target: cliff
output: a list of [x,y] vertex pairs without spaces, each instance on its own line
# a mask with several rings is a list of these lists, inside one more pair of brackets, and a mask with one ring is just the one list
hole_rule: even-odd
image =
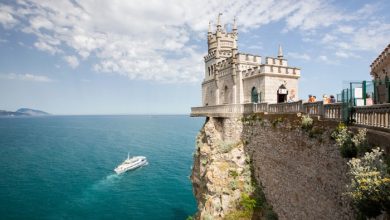
[[228,119],[220,120],[212,118],[207,121],[197,137],[197,150],[194,157],[194,164],[191,179],[193,183],[195,196],[198,202],[198,210],[197,219],[222,219],[228,215],[234,213],[239,205],[239,201],[243,195],[247,195],[253,193],[254,189],[251,179],[251,175],[249,159],[244,150],[244,145],[240,138],[242,127],[232,119]]
[[[276,213],[280,219],[351,219],[355,218],[354,212],[343,194],[348,181],[347,174],[347,160],[341,157],[338,147],[334,141],[329,138],[332,130],[336,127],[337,123],[333,122],[315,121],[315,127],[309,131],[302,129],[301,124],[301,118],[296,115],[268,115],[260,114],[242,118],[208,118],[197,138],[197,150],[194,157],[193,172],[191,178],[193,183],[194,193],[198,202],[198,208],[197,219],[231,219],[232,213],[242,211],[242,204],[243,194],[253,195],[256,188],[254,182],[258,182],[262,187],[267,201]],[[254,212],[249,215],[240,216],[240,219],[270,219],[263,210],[255,208]]]

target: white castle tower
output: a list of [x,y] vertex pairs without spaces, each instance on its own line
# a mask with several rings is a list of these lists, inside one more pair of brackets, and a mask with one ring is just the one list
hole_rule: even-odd
[[283,55],[282,47],[279,44],[278,54],[277,58],[270,57],[266,57],[264,63],[262,63],[261,56],[242,53],[239,53],[237,44],[238,38],[238,30],[235,18],[231,32],[227,32],[227,30],[223,29],[221,23],[221,13],[218,16],[215,33],[212,31],[211,22],[209,23],[208,36],[208,54],[204,57],[205,65],[205,76],[202,85],[202,106],[229,104],[258,103],[262,102],[273,103],[285,102],[289,100],[297,101],[298,97],[298,80],[300,77],[300,69],[295,67],[289,67],[286,60]]

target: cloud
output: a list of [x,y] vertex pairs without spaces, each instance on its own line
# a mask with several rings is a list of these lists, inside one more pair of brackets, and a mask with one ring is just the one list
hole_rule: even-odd
[[355,54],[350,52],[344,51],[340,50],[342,51],[336,51],[335,54],[337,57],[344,58],[358,58],[359,56]]
[[13,10],[10,6],[2,5],[0,5],[0,23],[4,28],[9,29],[15,26],[18,22],[14,17],[12,14]]
[[5,39],[0,38],[0,44],[3,43],[7,43],[8,41],[9,40]]
[[0,78],[11,80],[31,81],[38,82],[45,82],[45,83],[49,82],[53,82],[54,80],[51,79],[46,76],[42,75],[36,75],[27,73],[25,74],[19,74],[11,73],[9,74],[2,74],[1,73]]
[[287,55],[287,57],[291,57],[297,59],[305,60],[307,61],[311,60],[311,58],[308,54],[304,53],[298,53],[292,52],[288,52]]
[[329,61],[327,56],[325,55],[320,55],[318,58],[319,60],[324,61]]
[[330,58],[326,55],[321,55],[317,57],[317,61],[321,62],[322,63],[334,65],[338,65],[339,64],[338,59],[337,61],[334,57]]
[[300,1],[296,4],[297,10],[292,14],[286,18],[287,25],[286,28],[287,30],[298,29],[305,31],[310,30],[317,29],[321,27],[328,27],[332,25],[341,21],[345,21],[350,19],[350,16],[344,13],[333,6],[324,1],[308,0],[310,1]]
[[36,48],[42,51],[48,52],[49,53],[53,55],[60,52],[61,50],[54,46],[52,46],[52,45],[42,41],[37,41],[39,42],[35,42],[34,45]]
[[[34,45],[37,49],[56,56],[62,56],[73,69],[79,65],[79,58],[83,60],[92,59],[92,69],[98,72],[115,73],[132,79],[151,80],[166,82],[193,82],[201,80],[203,76],[203,56],[206,52],[197,46],[200,39],[204,43],[208,20],[215,20],[218,11],[223,13],[223,23],[229,23],[237,15],[239,31],[249,31],[274,22],[282,22],[285,32],[299,31],[306,42],[314,44],[318,41],[333,51],[341,51],[351,53],[355,50],[378,50],[388,38],[390,30],[388,22],[380,20],[381,25],[369,23],[379,19],[373,15],[378,8],[368,4],[355,11],[349,11],[335,7],[332,3],[324,0],[315,0],[301,1],[285,0],[275,1],[271,0],[257,1],[252,0],[232,1],[214,1],[202,0],[198,1],[152,0],[146,1],[142,0],[124,1],[120,0],[104,1],[88,0],[78,1],[68,0],[58,1],[18,0],[14,6],[0,4],[0,24],[7,28],[13,27],[17,30],[36,37]],[[311,59],[301,53],[301,59]],[[352,39],[351,44],[347,39]],[[375,36],[375,39],[367,40]]]
[[77,68],[75,67],[79,66],[79,61],[77,57],[75,56],[65,56],[63,59],[68,63],[71,68]]

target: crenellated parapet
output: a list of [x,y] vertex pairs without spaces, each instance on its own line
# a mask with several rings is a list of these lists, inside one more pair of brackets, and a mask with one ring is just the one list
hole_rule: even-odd
[[282,58],[280,58],[266,57],[265,62],[265,64],[270,65],[279,66],[283,66],[287,67],[288,65],[287,60]]
[[248,54],[244,53],[239,53],[235,56],[237,57],[237,62],[240,64],[260,65],[262,61],[261,58],[261,56],[257,55]]

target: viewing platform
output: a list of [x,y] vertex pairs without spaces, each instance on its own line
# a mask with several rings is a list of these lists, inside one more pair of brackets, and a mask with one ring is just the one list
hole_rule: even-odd
[[254,113],[279,114],[302,113],[320,117],[321,119],[328,120],[342,121],[349,119],[353,124],[363,126],[380,128],[390,132],[390,103],[384,104],[377,104],[369,106],[349,107],[344,103],[323,104],[323,101],[319,101],[310,103],[304,103],[302,100],[297,102],[273,104],[263,103],[230,104],[199,107],[191,107],[191,117],[239,117]]

